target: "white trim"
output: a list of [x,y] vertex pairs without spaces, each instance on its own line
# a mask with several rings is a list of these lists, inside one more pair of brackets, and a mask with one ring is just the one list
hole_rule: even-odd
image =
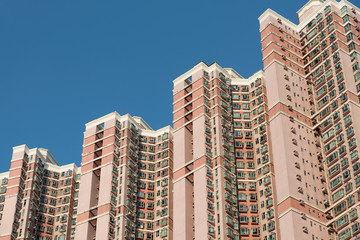
[[[338,2],[335,0],[325,0],[327,1],[323,1],[321,6],[315,11],[306,18],[301,21],[298,25],[292,22],[279,14],[271,9],[267,9],[258,19],[260,23],[265,19],[270,16],[281,19],[283,21],[295,30],[299,32],[304,28],[306,24],[308,24],[309,19],[313,18],[329,4],[334,5],[340,9],[345,5],[348,5],[360,12],[360,8],[357,7],[348,1],[346,0],[340,0],[342,1]],[[307,9],[310,5],[314,7],[314,3],[318,2],[318,0],[311,0],[297,12],[297,15]],[[260,32],[266,28],[267,26],[263,27],[265,28],[260,29]]]
[[87,130],[88,129],[97,126],[97,125],[112,119],[116,119],[120,122],[125,121],[129,121],[134,124],[139,131],[143,132],[143,131],[149,134],[154,131],[154,134],[158,134],[163,132],[167,130],[171,133],[173,129],[169,125],[162,128],[158,130],[154,130],[145,122],[143,118],[137,116],[133,116],[133,117],[129,114],[121,115],[115,111],[99,118],[93,120],[85,124]]
[[68,170],[72,170],[76,173],[78,173],[80,172],[80,168],[79,168],[73,163],[61,166],[52,164],[50,163],[45,163],[44,165],[44,169],[46,169],[52,171],[60,172]]
[[8,178],[9,176],[9,172],[3,172],[5,173],[0,173],[0,179]]

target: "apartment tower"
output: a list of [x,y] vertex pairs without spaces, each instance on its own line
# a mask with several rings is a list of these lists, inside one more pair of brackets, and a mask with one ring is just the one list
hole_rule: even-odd
[[[201,62],[188,72],[174,80],[174,146],[174,205],[181,207],[174,209],[174,236],[178,239],[206,239],[234,239],[239,239],[244,236],[248,239],[260,239],[261,232],[259,216],[263,213],[268,215],[270,229],[275,228],[274,209],[273,189],[269,185],[273,176],[273,169],[269,153],[268,140],[268,123],[266,90],[263,71],[259,71],[249,78],[245,79],[232,69],[224,69],[215,62],[209,66]],[[261,181],[265,178],[264,184],[257,185],[257,181]],[[261,200],[265,208],[258,208]],[[258,191],[265,192],[259,195]],[[263,168],[262,172],[256,171]]]
[[299,25],[294,24],[271,10],[267,11],[259,17],[264,66],[264,73],[268,88],[267,94],[268,98],[269,118],[274,165],[279,227],[277,231],[282,239],[355,239],[360,230],[358,212],[360,177],[360,165],[358,156],[359,124],[355,119],[359,114],[360,107],[359,103],[360,79],[358,56],[360,48],[359,25],[360,9],[346,1],[313,1],[308,2],[298,13]]
[[346,1],[309,1],[298,13],[299,25],[293,23],[269,9],[259,17],[264,69],[246,80],[231,69],[224,69],[215,63],[209,66],[201,62],[191,70],[174,80],[174,205],[182,207],[174,209],[174,234],[177,239],[209,239],[355,239],[359,232],[358,205],[360,194],[360,168],[357,143],[360,137],[357,133],[359,124],[352,119],[359,113],[360,78],[358,56],[360,39],[359,8]]
[[151,129],[149,125],[141,118],[128,115],[121,116],[114,112],[86,124],[82,157],[78,213],[76,228],[76,239],[167,239],[172,240],[172,216],[173,206],[171,201],[172,197],[172,173],[173,163],[172,128],[168,126],[156,131]]
[[21,145],[13,148],[10,171],[5,173],[0,174],[1,185],[0,192],[0,239],[40,239],[49,240],[53,239],[60,240],[71,239],[75,233],[77,194],[78,178],[80,171],[74,164],[59,166],[56,161],[48,150],[40,148],[29,149],[26,145]]
[[48,150],[39,148],[30,149],[25,145],[14,147],[9,172],[0,174],[0,239],[83,240],[95,239],[216,240],[304,240],[360,240],[360,161],[359,156],[360,122],[356,120],[360,113],[360,68],[359,64],[360,44],[360,9],[346,0],[311,0],[297,12],[299,23],[295,24],[268,8],[259,18],[264,68],[246,79],[231,68],[222,68],[217,62],[209,65],[201,62],[173,81],[173,129],[169,126],[154,131],[142,118],[114,112],[87,123],[84,135],[81,169],[72,164],[60,167]]

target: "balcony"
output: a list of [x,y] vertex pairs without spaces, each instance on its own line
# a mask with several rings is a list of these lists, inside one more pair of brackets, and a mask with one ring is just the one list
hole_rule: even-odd
[[275,222],[274,221],[270,221],[268,224],[268,231],[271,231],[275,230]]
[[231,227],[235,226],[234,225],[234,223],[232,219],[233,218],[231,218],[227,216],[226,219],[226,224],[230,226]]
[[266,218],[269,220],[273,218],[274,218],[274,211],[272,210],[268,211],[266,214]]
[[226,228],[226,234],[229,238],[234,239],[235,236],[232,229],[228,228]]

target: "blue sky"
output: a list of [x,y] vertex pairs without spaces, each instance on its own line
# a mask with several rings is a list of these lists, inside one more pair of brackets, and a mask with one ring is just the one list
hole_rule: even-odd
[[40,147],[49,149],[60,164],[75,163],[80,166],[84,128],[87,122],[114,111],[143,117],[155,130],[172,123],[172,80],[188,70],[201,60],[209,64],[216,61],[223,67],[232,67],[246,78],[263,67],[261,51],[258,18],[267,8],[271,8],[291,20],[297,22],[296,13],[307,1],[269,0],[245,1],[241,0],[217,1],[164,1],[160,0],[148,1],[97,1],[91,0],[63,1],[49,0],[27,1],[1,0],[0,5],[0,27],[1,31],[0,46],[0,124],[2,128],[0,142],[1,161],[0,172],[8,171],[13,147],[25,143],[31,148]]

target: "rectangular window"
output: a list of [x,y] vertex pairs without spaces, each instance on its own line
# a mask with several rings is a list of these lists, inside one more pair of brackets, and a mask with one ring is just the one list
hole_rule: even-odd
[[341,189],[339,190],[335,193],[332,195],[332,200],[335,201],[336,201],[343,196],[344,196],[344,191],[345,190]]

